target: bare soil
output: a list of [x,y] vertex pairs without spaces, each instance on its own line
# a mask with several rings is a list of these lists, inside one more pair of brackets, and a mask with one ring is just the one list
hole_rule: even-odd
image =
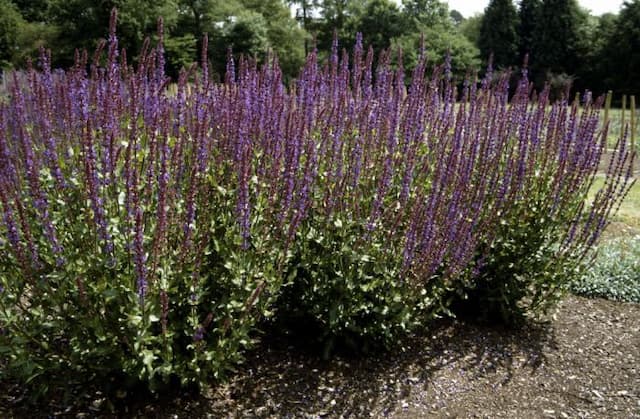
[[[606,173],[611,161],[613,154],[610,150],[604,152],[600,161],[598,172],[601,173]],[[637,155],[633,162],[633,168],[632,170],[633,174],[637,176],[640,172],[640,159]]]
[[[176,395],[170,398],[133,402],[114,414],[123,417],[259,417],[323,418],[354,417],[414,417],[567,418],[640,418],[640,305],[569,296],[559,306],[556,312],[544,322],[530,322],[518,330],[482,326],[449,319],[436,322],[429,332],[400,342],[395,352],[374,354],[359,359],[343,356],[325,362],[310,352],[283,340],[266,341],[247,357],[247,361],[227,384],[213,388],[203,396]],[[99,413],[108,403],[97,399],[87,408],[65,407],[53,402],[36,410],[17,407],[0,391],[0,417],[66,416],[87,417],[114,415]]]

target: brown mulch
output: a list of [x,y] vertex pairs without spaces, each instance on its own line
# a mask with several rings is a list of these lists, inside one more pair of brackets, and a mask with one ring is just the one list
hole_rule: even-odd
[[[429,332],[399,343],[400,348],[392,353],[378,354],[362,359],[341,357],[326,362],[297,347],[289,346],[283,341],[266,343],[250,355],[230,383],[214,388],[204,397],[191,398],[184,396],[133,405],[118,414],[124,417],[273,417],[309,418],[326,417],[412,417],[597,418],[640,418],[640,304],[620,303],[597,299],[593,300],[570,296],[560,304],[556,313],[545,322],[531,322],[519,331],[477,325],[451,320],[440,320]],[[72,409],[67,414],[92,417],[98,415],[97,411],[77,412]],[[11,415],[11,410],[3,410],[0,394],[0,411],[3,417]],[[21,416],[25,410],[13,410],[13,416]],[[53,409],[45,414],[54,415],[64,411]],[[30,417],[38,414],[30,409]]]

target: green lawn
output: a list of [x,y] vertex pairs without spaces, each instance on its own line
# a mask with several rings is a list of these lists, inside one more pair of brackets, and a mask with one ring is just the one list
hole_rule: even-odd
[[[598,251],[595,258],[588,265],[582,274],[570,283],[570,290],[575,294],[593,298],[604,298],[619,301],[640,302],[640,262],[638,258],[640,254],[640,184],[636,183],[632,188],[620,207],[618,213],[613,217],[612,222],[606,229],[598,246]],[[590,193],[590,199],[604,183],[604,177],[597,178]]]
[[[610,147],[614,146],[616,141],[619,139],[623,127],[622,120],[622,110],[618,108],[619,109],[610,109],[609,114],[610,126],[609,124],[608,141]],[[634,145],[635,143],[637,149],[640,149],[640,111],[636,109],[635,115],[636,125],[636,131]],[[630,110],[625,110],[625,123],[630,123]],[[601,119],[604,123],[604,110],[601,113]]]
[[[620,225],[620,222],[636,233],[640,233],[640,183],[636,182],[633,186],[626,198],[622,203],[618,212],[613,218],[613,227],[617,229],[625,227]],[[600,176],[595,181],[590,193],[590,198],[604,185],[604,177]],[[613,231],[608,232],[617,235]]]

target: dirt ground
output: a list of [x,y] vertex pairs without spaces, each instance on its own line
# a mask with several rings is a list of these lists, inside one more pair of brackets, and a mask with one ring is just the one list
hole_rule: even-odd
[[537,418],[542,417],[640,417],[640,305],[568,297],[546,324],[534,323],[517,332],[477,326],[454,321],[443,321],[430,333],[407,340],[402,350],[362,361],[339,359],[323,363],[286,347],[271,347],[255,355],[232,383],[216,390],[207,402],[199,401],[192,406],[194,414],[215,417],[471,417]]
[[[612,156],[611,150],[609,150],[603,154],[599,166],[599,173],[606,173],[608,167]],[[636,155],[633,164],[633,172],[636,177],[640,173],[640,156]]]
[[[202,417],[293,418],[386,417],[409,418],[425,417],[550,418],[640,418],[640,305],[568,296],[546,322],[531,322],[524,329],[516,331],[475,325],[452,320],[441,320],[428,332],[399,343],[400,349],[392,353],[378,354],[360,360],[341,357],[324,362],[309,352],[280,341],[266,342],[250,354],[231,382],[210,390],[207,395],[193,398],[185,395],[133,403],[115,415],[123,417]],[[0,394],[0,417],[54,417],[58,416],[85,417],[101,416],[102,401],[96,400],[88,409],[68,408],[54,404],[42,407],[40,411],[12,408],[9,398]]]

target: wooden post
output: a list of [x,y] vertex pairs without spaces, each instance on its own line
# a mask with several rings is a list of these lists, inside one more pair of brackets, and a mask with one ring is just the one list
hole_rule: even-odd
[[637,144],[636,143],[636,109],[635,96],[634,95],[630,96],[630,108],[631,128],[630,126],[631,134],[631,142],[632,146]]
[[609,121],[609,111],[611,106],[612,96],[612,92],[613,91],[609,90],[606,95],[605,103],[604,116],[604,126],[608,126],[607,125]]
[[626,105],[627,101],[627,96],[623,94],[622,101],[621,121],[621,136],[624,132],[625,118]]

